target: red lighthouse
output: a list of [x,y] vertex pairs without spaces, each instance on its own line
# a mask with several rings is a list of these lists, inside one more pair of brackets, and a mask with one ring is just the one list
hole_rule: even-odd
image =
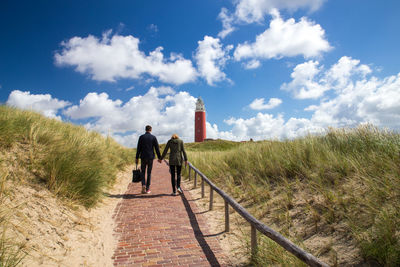
[[195,142],[203,142],[206,137],[206,123],[205,108],[203,100],[202,100],[200,96],[197,100],[196,104],[195,117]]

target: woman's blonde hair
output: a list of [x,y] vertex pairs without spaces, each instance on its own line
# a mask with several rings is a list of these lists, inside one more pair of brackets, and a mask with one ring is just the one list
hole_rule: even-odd
[[178,139],[180,137],[176,134],[173,134],[171,138],[174,139]]

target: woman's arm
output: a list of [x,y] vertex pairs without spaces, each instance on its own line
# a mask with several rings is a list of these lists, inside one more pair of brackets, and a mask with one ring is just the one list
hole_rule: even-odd
[[184,157],[184,161],[187,162],[188,158],[187,160],[187,155],[185,149],[184,150],[184,145],[183,140],[181,144],[182,144],[182,152]]

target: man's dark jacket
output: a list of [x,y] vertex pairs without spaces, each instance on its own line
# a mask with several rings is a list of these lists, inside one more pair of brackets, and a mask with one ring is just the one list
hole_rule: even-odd
[[156,137],[149,132],[146,132],[146,133],[140,136],[138,142],[137,148],[136,159],[140,158],[141,160],[154,159],[155,157],[154,150],[155,148],[158,158],[161,158],[158,142]]

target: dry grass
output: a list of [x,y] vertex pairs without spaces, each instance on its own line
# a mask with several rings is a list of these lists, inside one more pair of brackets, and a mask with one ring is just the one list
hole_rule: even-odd
[[[330,129],[325,136],[313,136],[282,142],[270,141],[239,144],[227,150],[219,150],[217,144],[214,151],[210,149],[190,151],[189,156],[190,161],[217,184],[238,200],[242,201],[254,215],[315,255],[333,265],[349,265],[364,262],[386,266],[400,266],[400,160],[399,156],[400,146],[400,134],[365,125],[354,129]],[[287,253],[276,250],[274,243],[265,240],[258,264],[267,265],[291,265],[291,261],[287,259]],[[269,251],[276,251],[273,255]]]

